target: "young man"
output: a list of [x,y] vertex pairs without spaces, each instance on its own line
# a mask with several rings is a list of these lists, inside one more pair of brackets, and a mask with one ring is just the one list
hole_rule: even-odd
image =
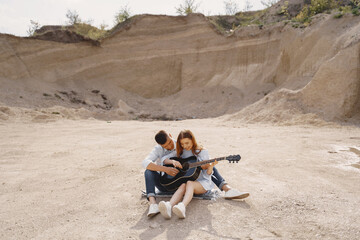
[[[176,151],[176,141],[172,138],[171,134],[166,133],[163,129],[155,135],[155,139],[158,144],[153,149],[147,157],[143,160],[142,165],[145,169],[145,180],[147,197],[149,201],[150,205],[149,210],[147,216],[150,217],[154,216],[159,213],[159,209],[155,197],[155,187],[162,191],[167,191],[160,184],[160,172],[164,172],[171,176],[175,176],[179,171],[175,167],[181,166],[180,162],[173,160],[172,163],[174,167],[167,167],[156,163],[158,159],[160,159],[165,156],[174,151]],[[220,190],[225,191],[225,199],[241,199],[245,198],[249,196],[249,192],[241,192],[229,186],[219,173],[215,167],[213,169],[212,181],[217,185]]]

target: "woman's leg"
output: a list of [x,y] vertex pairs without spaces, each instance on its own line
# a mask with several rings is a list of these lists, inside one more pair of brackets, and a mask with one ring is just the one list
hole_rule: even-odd
[[180,202],[183,197],[185,193],[186,188],[186,184],[184,182],[177,190],[173,195],[170,200],[171,207],[172,206],[173,206]]
[[206,191],[200,183],[196,181],[188,181],[186,184],[186,189],[183,201],[182,201],[185,206],[185,207],[189,204],[193,197],[193,194],[202,194],[206,192]]
[[171,211],[173,206],[180,202],[185,193],[186,188],[186,184],[184,182],[173,195],[169,202],[161,201],[159,204],[159,210],[162,216],[163,215],[165,218],[166,219],[170,219],[171,217]]

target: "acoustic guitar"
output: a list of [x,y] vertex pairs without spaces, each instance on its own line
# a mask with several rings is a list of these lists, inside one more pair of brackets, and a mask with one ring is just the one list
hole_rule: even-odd
[[[199,176],[202,169],[200,166],[211,163],[217,161],[227,160],[234,163],[239,161],[242,157],[239,155],[230,155],[230,156],[211,159],[210,160],[198,161],[196,156],[192,156],[187,158],[172,157],[171,159],[181,162],[182,168],[176,168],[180,171],[176,176],[172,176],[165,173],[160,177],[160,184],[168,191],[175,191],[179,188],[181,184],[185,183],[188,181],[195,181]],[[170,163],[163,166],[174,167]]]

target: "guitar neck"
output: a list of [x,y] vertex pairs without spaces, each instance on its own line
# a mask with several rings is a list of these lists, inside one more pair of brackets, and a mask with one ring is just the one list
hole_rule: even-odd
[[218,161],[226,160],[226,158],[224,157],[219,157],[221,158],[216,158],[208,160],[206,160],[198,162],[191,163],[189,164],[189,168],[194,168],[198,167],[202,165],[208,164],[213,162]]

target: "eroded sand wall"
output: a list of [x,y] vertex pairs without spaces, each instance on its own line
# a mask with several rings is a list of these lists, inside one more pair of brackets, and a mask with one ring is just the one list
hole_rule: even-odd
[[[234,87],[244,92],[244,98],[250,99],[249,104],[259,100],[259,93],[267,94],[283,88],[303,92],[298,99],[312,111],[332,117],[353,116],[357,112],[359,101],[359,60],[357,43],[360,39],[356,34],[359,29],[358,18],[350,16],[338,19],[325,15],[316,19],[310,27],[303,29],[297,29],[288,24],[280,23],[274,26],[266,26],[262,29],[254,26],[237,30],[231,37],[226,37],[217,32],[202,15],[193,15],[185,17],[155,16],[145,15],[136,17],[128,28],[120,29],[98,47],[85,43],[68,44],[30,39],[18,38],[6,35],[0,35],[0,77],[2,85],[11,88],[15,80],[19,89],[23,85],[30,89],[34,86],[48,85],[50,89],[70,87],[74,89],[87,88],[109,91],[116,101],[121,99],[117,93],[124,90],[146,98],[156,98],[168,96],[190,87]],[[328,78],[339,75],[330,84]],[[0,102],[7,102],[3,97]]]

